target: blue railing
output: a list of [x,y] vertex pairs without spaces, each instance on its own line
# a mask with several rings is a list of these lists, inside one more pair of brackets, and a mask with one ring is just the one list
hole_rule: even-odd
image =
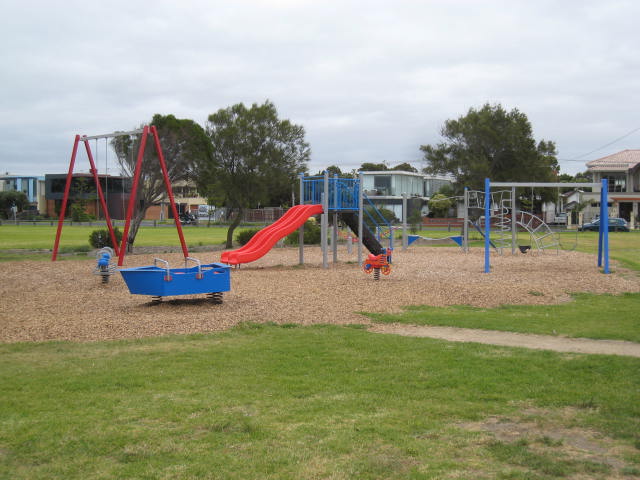
[[[330,211],[355,210],[359,209],[359,180],[355,179],[334,177],[329,177],[328,182],[328,203]],[[324,189],[324,176],[318,177],[302,177],[303,187],[303,203],[308,204],[322,204]]]
[[[393,249],[393,241],[394,231],[391,224],[378,209],[365,193],[363,196],[365,208],[363,210],[364,214],[374,226],[375,234],[378,241],[381,241],[381,234],[384,229],[387,229],[389,236],[389,248]],[[371,208],[366,208],[367,205]]]

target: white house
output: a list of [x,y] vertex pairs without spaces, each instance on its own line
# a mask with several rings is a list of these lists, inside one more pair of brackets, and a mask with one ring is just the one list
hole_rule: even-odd
[[403,171],[388,170],[384,171],[368,171],[362,172],[362,188],[365,193],[377,207],[381,207],[393,211],[397,219],[402,219],[402,205],[403,193],[409,197],[408,216],[412,213],[414,209],[419,209],[424,216],[428,213],[427,203],[431,196],[438,192],[443,186],[452,184],[452,178],[441,176],[432,176],[418,173]]
[[[588,171],[593,174],[593,182],[599,182],[604,178],[608,179],[609,201],[609,216],[627,219],[632,225],[637,225],[639,221],[640,187],[640,149],[625,150],[587,163]],[[591,201],[591,209],[599,208],[599,189],[593,193],[584,195],[585,200]]]

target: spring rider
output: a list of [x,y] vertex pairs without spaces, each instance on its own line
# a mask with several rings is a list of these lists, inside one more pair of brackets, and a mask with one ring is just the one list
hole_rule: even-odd
[[107,284],[109,281],[109,277],[115,272],[117,268],[115,264],[110,261],[115,252],[109,247],[104,247],[97,252],[97,263],[95,268],[93,272],[96,275],[100,275],[102,280],[102,284]]
[[378,255],[373,254],[369,254],[368,259],[364,262],[363,267],[364,271],[369,274],[369,273],[373,272],[373,277],[375,281],[379,280],[381,271],[383,275],[389,275],[391,272],[391,261],[392,247],[387,249],[383,249],[382,254]]

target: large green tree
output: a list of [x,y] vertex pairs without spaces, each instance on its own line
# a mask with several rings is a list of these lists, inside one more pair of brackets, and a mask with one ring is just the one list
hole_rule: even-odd
[[[166,163],[169,179],[172,184],[177,182],[195,180],[195,166],[211,158],[211,144],[203,128],[193,120],[187,119],[179,119],[172,115],[165,115],[155,114],[150,124],[156,127]],[[136,206],[129,233],[129,242],[133,243],[141,223],[150,207],[166,199],[166,189],[153,139],[150,135],[147,140],[138,189]],[[123,175],[133,177],[140,143],[141,135],[115,137],[112,142]]]
[[541,140],[537,144],[533,136],[532,127],[526,115],[516,109],[507,112],[501,105],[486,104],[479,109],[471,108],[467,114],[454,120],[447,120],[441,130],[444,141],[435,145],[424,145],[419,148],[424,154],[423,159],[426,163],[425,173],[436,174],[447,174],[453,176],[459,189],[466,187],[477,189],[483,188],[484,179],[488,177],[494,181],[553,182],[559,170],[554,142]]
[[225,206],[234,217],[227,234],[226,248],[232,248],[233,232],[240,222],[244,210],[259,205],[288,203],[299,173],[305,172],[311,149],[306,141],[304,128],[287,120],[281,120],[273,103],[266,101],[263,105],[254,104],[249,108],[241,103],[217,111],[209,116],[206,126],[206,131],[212,145],[212,158],[198,165],[198,190],[209,198],[215,199],[216,204]]

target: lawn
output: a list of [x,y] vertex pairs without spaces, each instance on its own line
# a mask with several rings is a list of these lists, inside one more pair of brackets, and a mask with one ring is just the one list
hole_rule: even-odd
[[[53,249],[57,226],[9,225],[0,225],[0,250],[7,249]],[[179,245],[179,239],[176,228],[172,226],[146,227],[144,226],[139,229],[135,244],[142,246],[156,246]],[[185,239],[189,245],[218,245],[226,241],[227,227],[183,227]],[[63,226],[60,243],[60,247],[76,247],[89,246],[88,239],[93,230],[107,228],[103,226]]]
[[600,339],[610,339],[640,342],[640,293],[627,293],[618,296],[606,295],[576,294],[572,302],[556,305],[506,305],[495,308],[482,309],[463,305],[447,307],[408,306],[404,312],[399,314],[367,314],[375,321],[385,323],[403,323],[415,325],[427,325],[448,326],[551,335]]
[[[398,479],[459,478],[490,479],[606,478],[623,474],[640,474],[640,359],[609,356],[573,355],[373,334],[358,328],[327,326],[311,327],[248,325],[220,334],[83,344],[67,343],[0,345],[0,381],[4,387],[0,402],[0,478],[22,479],[173,478],[302,479]],[[538,424],[543,431],[505,441],[468,425],[492,419]],[[589,457],[576,454],[568,444],[588,431],[609,453]]]
[[[507,305],[491,309],[475,308],[463,305],[443,308],[408,305],[404,313],[390,315],[382,314],[369,314],[372,319],[379,322],[390,323],[394,322],[421,325],[452,326],[456,327],[484,329],[599,339],[613,339],[640,342],[640,293],[632,293],[618,296],[579,294],[574,295],[574,302],[558,305],[536,306],[521,306]],[[610,257],[631,270],[640,271],[640,232],[611,232],[609,236],[610,250]],[[598,232],[565,232],[561,234],[563,243],[585,253],[597,254]]]
[[[616,356],[568,354],[368,333],[360,327],[244,325],[223,333],[95,343],[50,342],[0,345],[0,478],[15,479],[197,478],[220,479],[433,479],[453,478],[542,480],[574,477],[583,479],[640,478],[640,359]],[[373,316],[378,320],[640,341],[639,294],[604,296],[577,294],[574,302],[552,306],[506,306],[494,309],[412,307],[398,316]],[[33,248],[47,236],[43,227],[0,227],[0,248]],[[639,271],[640,234],[611,234],[612,257]],[[176,244],[178,239],[172,227],[143,230],[137,244]],[[187,228],[188,244],[216,244],[208,240],[223,229]],[[91,228],[66,228],[63,243],[85,242]],[[593,249],[598,236],[580,232],[578,249]]]
[[[52,250],[57,226],[11,225],[0,225],[0,261],[29,260],[50,260],[51,253],[35,253],[31,250]],[[60,243],[60,253],[81,253],[80,258],[86,258],[85,253],[91,250],[88,239],[93,230],[107,228],[103,226],[78,226],[74,225],[63,227]],[[180,246],[177,230],[172,226],[159,226],[157,227],[141,227],[135,241],[135,246]],[[227,227],[194,227],[188,226],[183,228],[185,239],[189,247],[215,245],[221,245],[226,241]],[[79,258],[59,256],[60,260]],[[240,232],[244,228],[237,228],[236,233]],[[26,250],[28,253],[21,253],[20,250]],[[10,252],[6,250],[18,250]]]

